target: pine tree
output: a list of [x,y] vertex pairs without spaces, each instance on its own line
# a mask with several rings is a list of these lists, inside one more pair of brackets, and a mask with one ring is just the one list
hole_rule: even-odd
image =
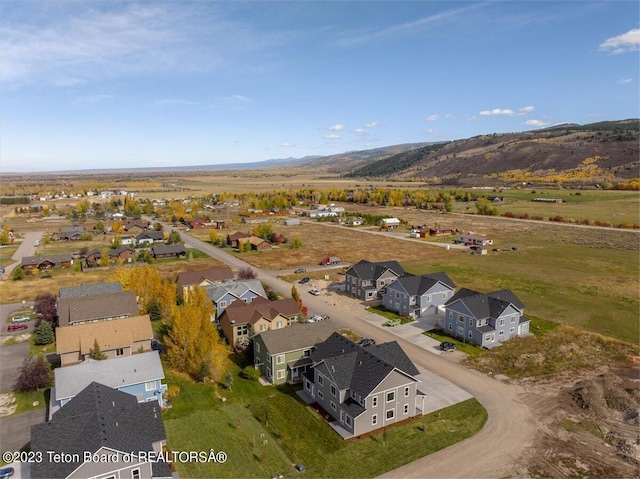
[[50,322],[44,320],[34,329],[35,337],[35,345],[45,345],[53,343],[55,341],[55,337],[53,329]]
[[94,341],[93,349],[92,347],[90,350],[90,357],[95,360],[103,360],[107,359],[107,358],[106,354],[102,352],[98,343],[97,338]]

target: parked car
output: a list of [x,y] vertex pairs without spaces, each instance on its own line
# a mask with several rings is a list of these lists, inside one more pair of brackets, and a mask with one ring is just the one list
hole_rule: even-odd
[[311,295],[317,296],[321,293],[316,289],[311,289],[309,292]]
[[154,339],[154,340],[151,341],[151,349],[155,351],[162,351],[162,346],[160,342]]
[[370,338],[364,338],[359,341],[356,343],[360,346],[365,347],[373,346],[376,344],[375,340],[374,340]]
[[302,278],[299,282],[299,284],[305,284],[309,282],[310,280],[310,278],[309,277],[306,277]]
[[293,272],[297,274],[300,273],[305,273],[306,271],[306,269],[304,268],[299,268],[297,269]]
[[30,321],[32,319],[28,316],[17,316],[11,319],[13,320],[10,320],[14,323],[18,323]]
[[4,479],[9,477],[13,475],[14,473],[14,468],[10,467],[8,467],[0,469],[0,479]]
[[7,331],[12,331],[23,330],[28,329],[28,326],[25,324],[11,324],[7,326]]
[[316,322],[323,321],[325,318],[323,316],[319,315],[314,315],[307,321],[312,322]]
[[440,349],[443,351],[447,352],[450,351],[454,351],[456,348],[455,344],[454,344],[450,342],[442,342],[440,345]]

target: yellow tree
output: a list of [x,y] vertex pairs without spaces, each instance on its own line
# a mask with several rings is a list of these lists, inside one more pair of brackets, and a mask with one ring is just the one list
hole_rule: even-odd
[[177,307],[168,332],[164,340],[167,350],[167,359],[170,365],[177,370],[188,374],[193,378],[199,381],[209,380],[218,382],[223,379],[228,368],[228,349],[220,339],[215,326],[211,319],[214,311],[211,301],[207,300],[205,291],[199,288],[190,293],[184,304]]
[[150,310],[156,311],[160,311],[160,319],[165,320],[170,320],[173,316],[176,305],[176,289],[174,283],[162,277],[156,268],[148,264],[131,267],[125,267],[117,268],[114,274],[114,280],[121,283],[125,291],[134,291],[136,294],[141,314],[148,314]]

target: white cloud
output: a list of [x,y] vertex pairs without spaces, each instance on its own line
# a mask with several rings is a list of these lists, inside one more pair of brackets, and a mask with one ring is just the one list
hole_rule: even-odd
[[532,106],[528,106],[520,108],[519,108],[518,112],[523,113],[528,113],[534,111],[534,107]]
[[340,135],[334,134],[328,134],[330,135],[325,135],[324,138],[330,140],[340,139]]
[[357,133],[361,134],[366,133],[366,130],[363,128],[356,128],[358,129],[353,130]]
[[528,126],[532,126],[537,128],[544,127],[550,124],[550,122],[545,122],[540,120],[530,119],[532,120],[528,120],[524,123]]
[[514,115],[514,111],[510,109],[494,109],[492,110],[485,110],[480,112],[479,115],[482,116],[490,116],[503,115],[512,116]]
[[455,118],[455,115],[452,113],[446,113],[444,116],[445,119],[451,119]]
[[632,29],[625,33],[614,37],[611,37],[604,41],[599,47],[599,51],[606,51],[610,54],[618,54],[630,51],[638,51],[640,48],[640,29]]
[[625,84],[632,83],[633,81],[633,79],[629,78],[623,78],[625,79],[621,79],[616,83],[621,84]]
[[435,121],[439,119],[439,115],[437,114],[432,114],[426,118],[428,122],[429,121]]
[[331,131],[341,131],[345,129],[346,128],[344,125],[340,124],[337,124],[328,128]]
[[287,148],[295,146],[295,144],[291,143],[283,143],[278,146],[282,147]]
[[379,124],[379,122],[377,121],[373,121],[373,122],[366,124],[365,125],[366,128],[374,128],[378,126]]

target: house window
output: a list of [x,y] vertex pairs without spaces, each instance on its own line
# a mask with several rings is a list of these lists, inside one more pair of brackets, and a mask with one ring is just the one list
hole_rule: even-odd
[[321,386],[322,385],[324,384],[324,380],[323,376],[319,374],[318,377],[318,382]]
[[516,319],[516,316],[515,315],[511,317],[511,321],[510,321],[511,323],[515,323]]
[[266,331],[266,326],[265,324],[261,324],[260,327],[260,332]]
[[378,404],[378,396],[373,396],[372,399],[372,407],[376,407]]
[[336,389],[335,385],[331,384],[330,389],[331,395],[335,397],[336,395]]
[[469,318],[469,326],[472,327],[473,325],[473,319],[471,318]]
[[448,328],[451,332],[453,329],[453,324],[451,323],[448,324]]
[[345,421],[347,425],[351,427],[352,425],[352,420],[350,416],[346,415],[345,416]]
[[499,336],[501,339],[504,335],[504,330],[500,330],[499,332]]
[[260,351],[260,345],[257,341],[253,344],[255,344],[255,350],[258,354]]
[[505,322],[504,318],[502,318],[501,320],[500,318],[499,325],[500,326],[504,326]]
[[305,382],[305,389],[307,389],[307,391],[311,392],[312,388],[310,383],[306,381]]
[[477,328],[478,326],[478,328],[482,326],[482,321],[480,320],[478,320],[476,326]]
[[139,479],[141,478],[140,469],[133,469],[132,472],[132,479]]
[[145,391],[152,391],[156,389],[156,381],[147,381],[149,382],[145,382]]
[[510,333],[514,333],[515,331],[515,327],[511,327],[510,329]]
[[468,338],[472,338],[472,332],[470,329],[468,332]]
[[394,419],[395,415],[395,410],[393,409],[391,409],[386,411],[386,419],[389,420]]
[[377,425],[377,414],[373,414],[375,415],[372,415],[372,424],[373,426]]
[[406,415],[409,413],[409,404],[405,404],[404,407],[403,414]]
[[320,399],[324,399],[324,395],[322,391],[318,390],[318,395]]
[[431,302],[431,295],[427,295],[426,297],[426,301],[429,302]]
[[398,299],[400,298],[400,296],[399,292],[395,292],[395,298]]
[[276,364],[283,364],[285,361],[285,356],[283,355],[277,355],[276,358]]
[[311,350],[309,349],[305,350],[304,349],[303,356],[304,357],[309,357],[311,352]]
[[236,329],[236,334],[239,336],[244,336],[248,335],[248,325],[241,325],[243,326],[238,326]]
[[227,306],[227,302],[225,301],[220,301],[219,303],[219,307],[222,309],[226,308]]
[[454,316],[453,311],[449,311],[449,319],[453,319]]
[[395,400],[395,391],[388,391],[386,395],[386,402],[391,402]]
[[445,299],[447,298],[447,292],[443,292],[442,294],[442,298]]
[[407,385],[404,389],[404,397],[408,397],[410,392],[410,387],[408,386]]
[[331,400],[330,405],[331,409],[335,411],[336,409],[336,404],[332,401]]
[[460,315],[458,317],[458,322],[463,323],[464,323],[464,316]]
[[115,353],[116,357],[125,355],[124,354],[124,350],[123,348],[119,348],[115,350]]
[[277,321],[276,323],[276,327],[277,329],[282,328],[282,321]]
[[278,370],[276,376],[277,374],[277,379],[284,379],[286,371],[282,369],[280,370]]

